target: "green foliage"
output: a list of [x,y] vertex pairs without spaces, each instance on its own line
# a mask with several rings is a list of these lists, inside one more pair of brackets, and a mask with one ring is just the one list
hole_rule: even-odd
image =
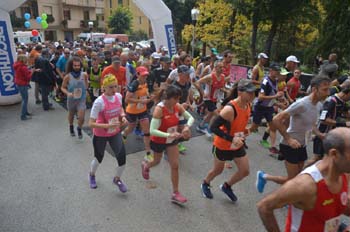
[[108,23],[109,33],[116,34],[126,34],[130,32],[131,30],[132,15],[129,9],[124,7],[118,7],[111,15],[108,20]]
[[130,35],[129,36],[129,41],[137,41],[148,40],[148,38],[147,33],[142,30],[138,30],[136,31],[132,31]]

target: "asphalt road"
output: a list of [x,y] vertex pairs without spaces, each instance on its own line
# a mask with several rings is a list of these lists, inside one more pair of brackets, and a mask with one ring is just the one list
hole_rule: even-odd
[[[211,200],[201,197],[200,184],[212,165],[211,142],[204,136],[195,137],[185,144],[189,150],[180,159],[180,190],[188,199],[188,203],[181,207],[170,202],[171,186],[168,162],[163,160],[160,165],[151,170],[151,182],[156,188],[149,188],[149,183],[142,178],[140,164],[143,158],[144,151],[127,155],[127,166],[122,178],[130,190],[125,194],[120,193],[112,183],[112,178],[115,172],[116,160],[107,153],[96,174],[98,189],[90,190],[88,183],[88,172],[93,153],[91,138],[85,134],[82,140],[70,137],[68,131],[67,112],[54,102],[55,110],[44,112],[40,106],[34,104],[34,99],[31,94],[28,106],[34,117],[27,121],[20,121],[20,104],[12,106],[0,107],[0,231],[7,232],[17,231],[54,232],[70,231],[81,232],[138,231],[162,232],[181,231],[264,231],[255,206],[257,201],[264,196],[255,190],[256,171],[262,169],[274,174],[285,174],[284,164],[268,156],[268,151],[259,145],[258,141],[261,137],[263,129],[258,133],[251,135],[247,140],[250,163],[250,175],[232,188],[238,197],[238,202],[234,204],[217,188],[235,169],[227,169],[212,182],[214,198]],[[283,226],[287,209],[283,208],[275,211],[279,224]],[[277,189],[277,185],[269,183],[266,187],[265,194]],[[141,143],[142,139],[134,142]]]

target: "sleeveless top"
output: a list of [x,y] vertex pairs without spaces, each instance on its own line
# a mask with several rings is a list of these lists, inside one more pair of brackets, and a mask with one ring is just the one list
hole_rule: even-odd
[[[179,123],[179,110],[177,105],[175,105],[172,112],[171,112],[165,107],[164,102],[161,102],[156,105],[162,108],[162,115],[161,124],[158,130],[162,131],[163,132],[172,133],[177,131],[177,127]],[[151,136],[151,141],[152,141],[159,144],[168,144],[173,143],[174,139],[159,137],[152,135]]]
[[100,88],[100,78],[102,73],[102,69],[99,65],[98,68],[98,72],[96,75],[92,66],[90,69],[90,76],[89,74],[90,86],[93,88]]
[[[126,108],[126,112],[129,114],[139,114],[147,111],[147,104],[139,103],[128,103],[127,107]],[[143,83],[145,84],[139,84],[138,89],[133,93],[137,100],[138,99],[147,99],[148,97],[148,90],[147,83]]]
[[[120,121],[121,112],[122,104],[116,94],[114,97],[114,102],[110,102],[104,94],[100,96],[103,100],[104,104],[104,106],[103,110],[99,112],[96,122],[97,123],[110,123],[115,122],[113,123]],[[120,128],[112,128],[108,129],[100,128],[93,128],[93,133],[95,136],[104,137],[108,137],[113,136],[120,132]]]
[[[272,82],[270,78],[268,76],[264,78],[263,83],[264,85],[266,81],[267,83],[271,88],[271,90],[269,94],[265,96],[272,96],[276,94],[277,92],[277,90],[276,83]],[[269,100],[265,100],[257,101],[256,104],[262,106],[267,107],[271,107],[275,104],[276,100],[275,99],[271,99]]]
[[[261,82],[264,77],[264,71],[257,63],[253,68],[253,69],[257,68],[258,70],[258,76],[256,80],[255,78],[255,80],[260,82],[261,84]],[[260,84],[256,84],[256,86],[259,90],[260,88]]]
[[219,96],[220,98],[220,89],[224,87],[225,85],[225,76],[226,75],[222,74],[220,76],[221,79],[219,81],[215,73],[215,72],[213,72],[211,73],[212,81],[211,85],[207,84],[204,91],[204,100],[209,100],[213,102],[216,102],[218,98]]
[[81,72],[79,77],[75,78],[73,77],[71,73],[67,74],[69,75],[69,82],[67,87],[68,91],[69,92],[73,93],[74,96],[72,97],[68,97],[69,100],[80,100],[85,101],[86,97],[86,88],[85,83],[84,74],[85,73]]
[[[238,104],[235,100],[231,100],[227,105],[228,105],[232,106],[235,110],[235,116],[234,120],[230,122],[230,128],[226,128],[224,125],[220,126],[220,129],[226,133],[227,133],[233,137],[244,137],[244,133],[248,122],[251,110],[249,105],[246,109],[244,109],[240,108]],[[215,134],[213,145],[221,150],[237,150],[241,148],[242,147],[234,147],[232,143],[232,142],[226,140],[216,135]],[[229,131],[227,130],[230,129]]]
[[288,232],[294,232],[299,231],[299,232],[322,231],[338,231],[337,227],[338,228],[341,222],[340,217],[347,207],[347,190],[348,188],[347,179],[344,173],[341,175],[342,181],[342,187],[339,193],[334,194],[330,192],[322,175],[315,164],[300,173],[299,175],[304,174],[309,174],[317,184],[317,197],[314,208],[311,210],[302,210],[290,205],[288,212],[285,231]]

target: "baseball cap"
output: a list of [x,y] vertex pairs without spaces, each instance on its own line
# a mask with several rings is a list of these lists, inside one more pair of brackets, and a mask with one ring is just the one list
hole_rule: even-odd
[[166,51],[167,53],[168,49],[169,48],[164,47],[161,48],[162,51]]
[[143,66],[140,66],[136,68],[136,72],[140,75],[142,76],[146,76],[149,75],[149,72],[147,68]]
[[277,64],[276,63],[273,63],[268,67],[272,70],[281,72],[279,71],[281,71],[281,67]]
[[177,69],[177,72],[180,73],[190,74],[190,70],[188,66],[184,65],[180,65]]
[[268,59],[269,57],[264,53],[259,53],[257,57],[259,58],[257,59],[263,58]]
[[292,55],[291,55],[286,58],[286,62],[289,62],[300,63],[300,62],[297,58],[296,56]]
[[247,79],[240,79],[238,83],[237,89],[239,90],[237,91],[250,92],[255,92],[256,88],[257,87],[253,84],[251,80]]
[[121,63],[121,61],[119,57],[117,56],[113,56],[112,59],[112,63]]
[[216,48],[211,48],[211,52],[215,55],[218,55],[218,52]]
[[163,56],[160,58],[160,62],[171,63],[171,59],[167,56]]

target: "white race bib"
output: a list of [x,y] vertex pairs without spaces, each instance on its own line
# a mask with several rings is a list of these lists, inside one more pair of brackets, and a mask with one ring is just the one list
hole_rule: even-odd
[[337,232],[340,224],[341,223],[341,219],[339,215],[338,217],[335,217],[326,221],[325,224],[324,228],[324,232]]
[[73,92],[73,98],[76,99],[80,99],[82,96],[82,88],[75,88]]
[[[244,138],[244,132],[237,132],[234,134],[234,138],[238,138],[236,137],[241,138],[239,137]],[[236,149],[241,148],[235,145],[234,144],[232,140],[231,147],[229,148],[234,149]]]
[[[110,124],[114,124],[119,122],[119,118],[117,117],[113,118],[112,118],[107,122]],[[110,134],[115,133],[117,130],[117,128],[109,128],[107,132]]]
[[[167,129],[167,133],[172,134],[170,133],[175,133],[177,130],[177,126],[172,126],[174,127],[171,127]],[[168,144],[172,143],[175,139],[173,138],[167,138],[166,140],[166,144]]]
[[325,121],[328,111],[326,110],[322,110],[321,114],[320,115],[319,119],[323,121],[324,119]]
[[[139,109],[143,109],[145,104],[141,103],[137,103],[136,108]],[[142,100],[148,99],[146,98],[148,97],[144,96],[139,98]]]

